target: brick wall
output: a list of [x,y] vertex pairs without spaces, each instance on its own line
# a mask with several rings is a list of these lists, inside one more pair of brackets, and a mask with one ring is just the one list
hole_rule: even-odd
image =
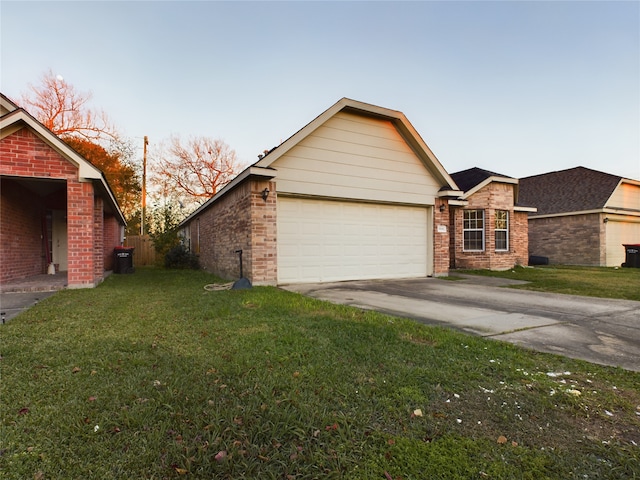
[[[121,245],[121,227],[116,217],[110,214],[105,214],[103,222],[103,261],[105,270],[113,270],[114,266],[114,247]],[[134,266],[135,264],[135,251],[134,253]]]
[[543,218],[529,218],[529,248],[531,255],[538,255],[548,257],[550,263],[559,264],[598,266],[605,265],[605,248],[603,236],[604,226],[600,213],[566,216]]
[[[96,280],[102,278],[101,260],[103,244],[95,245],[96,237],[102,242],[103,238],[102,233],[96,234],[101,222],[96,215],[95,206],[93,184],[79,181],[77,168],[28,129],[23,128],[0,140],[0,175],[39,178],[44,188],[49,188],[53,183],[66,182],[66,203],[63,187],[60,193],[45,198],[41,201],[36,199],[37,195],[32,192],[27,195],[21,194],[21,206],[11,202],[8,196],[6,206],[3,188],[2,205],[3,214],[2,221],[2,278],[6,280],[13,278],[21,278],[12,275],[26,276],[45,272],[46,260],[41,238],[42,231],[41,220],[47,209],[60,208],[60,202],[67,211],[68,263],[68,288],[88,287],[95,286]],[[28,267],[17,265],[24,262],[24,256],[18,261],[12,257],[14,250],[4,245],[12,245],[16,248],[16,242],[20,243],[19,247],[28,257]],[[28,229],[25,225],[19,226],[15,217],[24,217],[20,221],[29,224]],[[37,209],[25,199],[32,199],[39,204]],[[6,234],[7,242],[3,241]]]
[[[468,198],[469,204],[463,208],[454,208],[450,218],[451,222],[450,227],[453,237],[450,244],[451,248],[452,267],[466,269],[480,269],[505,270],[519,264],[525,266],[528,262],[528,251],[527,218],[526,213],[514,211],[513,185],[501,183],[492,182]],[[463,244],[463,224],[464,210],[476,210],[484,210],[485,242],[484,251],[464,251]],[[495,214],[496,210],[508,210],[509,226],[509,251],[495,251]]]
[[[258,285],[277,285],[277,202],[276,183],[267,181],[251,181],[251,236],[252,242],[249,259],[252,283]],[[262,198],[262,192],[266,187],[270,192],[266,201]]]
[[67,224],[68,246],[68,288],[82,288],[95,286],[95,273],[94,226],[94,200],[93,185],[89,183],[69,180],[67,184]]
[[[236,281],[240,275],[240,260],[237,251],[242,249],[243,275],[256,285],[277,284],[276,233],[276,204],[275,183],[247,180],[228,193],[191,221],[189,226],[190,230],[191,245],[199,244],[199,256],[201,267],[223,278]],[[266,201],[262,200],[261,193],[265,188],[269,188],[270,194]]]
[[[434,264],[433,275],[435,276],[448,275],[450,264],[450,231],[449,218],[451,210],[446,200],[440,199],[436,199],[434,210],[433,246],[434,254],[433,260]],[[439,226],[446,228],[446,232],[439,232],[438,229]],[[440,205],[444,205],[444,211],[440,212]]]
[[40,205],[34,197],[33,193],[10,180],[2,179],[0,189],[0,283],[12,280],[45,273],[47,268],[46,261],[46,252],[42,236],[42,224],[44,213]]

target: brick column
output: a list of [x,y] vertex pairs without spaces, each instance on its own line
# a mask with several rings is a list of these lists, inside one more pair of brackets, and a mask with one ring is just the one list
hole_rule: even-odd
[[[433,276],[440,276],[448,275],[450,262],[449,252],[450,248],[450,237],[451,233],[449,229],[450,220],[449,217],[449,207],[447,199],[436,199],[434,207],[433,248],[434,263]],[[442,233],[438,231],[438,226],[445,227],[446,231]],[[444,206],[444,210],[440,212],[440,206]]]
[[94,240],[93,245],[94,269],[93,273],[94,277],[93,283],[96,285],[102,281],[104,269],[104,234],[104,215],[103,211],[104,207],[104,203],[103,199],[99,197],[94,197],[93,216],[93,223],[94,227],[93,236]]
[[[253,181],[251,185],[251,245],[249,263],[252,284],[258,285],[277,285],[277,245],[276,241],[277,227],[277,204],[276,183],[272,181]],[[267,199],[263,199],[263,192],[266,187],[269,191]]]
[[82,288],[94,286],[95,259],[94,252],[94,199],[93,184],[86,182],[81,182],[69,179],[67,183],[67,208],[68,252],[68,288]]

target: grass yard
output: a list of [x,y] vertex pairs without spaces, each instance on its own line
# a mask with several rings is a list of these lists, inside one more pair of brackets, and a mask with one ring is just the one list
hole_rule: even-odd
[[474,337],[389,316],[331,304],[270,287],[233,291],[206,291],[203,287],[216,279],[202,272],[147,269],[128,275],[113,275],[96,289],[61,291],[0,328],[0,479],[238,479],[242,478],[279,479],[339,478],[352,479],[640,479],[640,374],[525,350],[509,344]]
[[[530,284],[511,287],[523,289],[608,298],[613,298],[640,301],[640,269],[634,268],[615,268],[570,266],[552,265],[554,266],[519,267],[504,271],[474,270],[462,270],[458,272],[526,281]],[[455,277],[455,271],[451,275]]]

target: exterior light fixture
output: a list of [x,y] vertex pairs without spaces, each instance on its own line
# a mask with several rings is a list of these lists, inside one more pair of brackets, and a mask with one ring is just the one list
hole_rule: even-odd
[[262,191],[261,195],[263,200],[266,201],[268,197],[269,193],[269,189],[267,188],[266,188]]
[[446,207],[444,204],[442,204],[439,206],[439,210],[442,214],[445,211]]

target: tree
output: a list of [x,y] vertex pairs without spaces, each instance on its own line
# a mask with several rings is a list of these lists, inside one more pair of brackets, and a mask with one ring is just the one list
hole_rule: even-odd
[[174,194],[184,198],[186,205],[199,204],[213,196],[222,187],[232,180],[240,171],[235,152],[223,141],[202,136],[189,138],[184,145],[178,136],[171,136],[169,148],[161,148],[154,170],[157,184],[170,189]]
[[49,70],[42,75],[39,85],[29,84],[29,92],[22,95],[22,106],[46,127],[61,138],[87,160],[103,172],[128,223],[128,233],[139,232],[140,218],[139,206],[141,189],[136,166],[133,161],[135,150],[130,143],[121,137],[104,112],[90,108],[89,103],[92,97],[91,92],[79,92],[61,77]]
[[49,70],[43,74],[39,85],[29,84],[29,93],[23,94],[22,99],[23,107],[54,133],[62,137],[78,137],[94,141],[102,141],[117,140],[119,136],[117,131],[103,111],[90,108],[88,103],[92,97],[91,92],[78,92],[73,85],[69,84],[60,75],[56,76]]
[[96,167],[102,171],[114,194],[128,223],[135,219],[139,214],[139,208],[141,189],[135,166],[131,163],[130,158],[131,153],[127,153],[128,149],[120,143],[113,146],[109,152],[103,147],[84,138],[72,137],[66,137],[65,142]]

